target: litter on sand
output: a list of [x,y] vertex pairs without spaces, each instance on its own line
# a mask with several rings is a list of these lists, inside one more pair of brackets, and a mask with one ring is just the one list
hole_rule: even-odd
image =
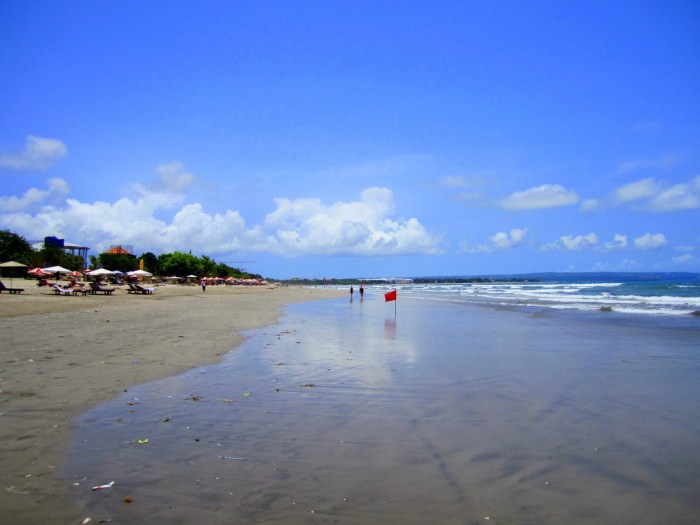
[[94,491],[106,489],[114,487],[115,481],[111,481],[110,483],[105,484],[92,487],[93,492]]

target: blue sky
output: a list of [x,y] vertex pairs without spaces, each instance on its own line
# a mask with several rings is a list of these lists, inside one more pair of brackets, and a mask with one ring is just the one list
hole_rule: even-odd
[[0,2],[0,225],[33,240],[53,235],[90,247],[93,255],[114,244],[132,244],[136,253],[187,251],[272,277],[313,277],[463,275],[549,271],[700,271],[700,3],[680,1],[501,2],[321,1],[167,2]]

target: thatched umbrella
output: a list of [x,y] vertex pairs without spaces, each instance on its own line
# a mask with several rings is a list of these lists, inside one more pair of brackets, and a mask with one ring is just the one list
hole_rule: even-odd
[[[14,268],[27,267],[27,265],[14,261],[8,261],[6,262],[0,263],[0,268]],[[13,284],[13,279],[11,274],[10,276],[11,282],[11,288]]]

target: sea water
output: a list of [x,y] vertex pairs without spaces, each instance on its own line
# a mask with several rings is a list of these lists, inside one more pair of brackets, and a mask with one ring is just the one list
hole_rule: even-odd
[[607,309],[623,313],[654,315],[686,315],[700,312],[700,274],[656,273],[645,274],[605,273],[572,273],[568,274],[534,274],[527,276],[503,276],[495,278],[494,282],[454,284],[402,284],[395,286],[384,285],[379,288],[386,290],[397,288],[401,294],[419,297],[478,303],[483,302],[507,306],[542,307],[560,309],[593,310]]
[[[255,331],[220,364],[197,369],[177,377],[136,387],[117,399],[82,415],[62,473],[86,516],[117,523],[409,523],[687,523],[700,521],[700,366],[698,317],[686,316],[690,323],[680,327],[666,322],[667,316],[649,316],[640,324],[638,315],[526,306],[510,301],[481,302],[441,300],[442,295],[399,288],[398,302],[384,302],[383,289],[370,288],[362,301],[357,296],[289,306],[279,325]],[[113,488],[92,492],[91,487],[113,481]]]

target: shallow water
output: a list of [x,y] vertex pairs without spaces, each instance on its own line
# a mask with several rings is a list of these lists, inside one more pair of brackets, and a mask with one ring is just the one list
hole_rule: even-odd
[[[700,377],[699,331],[611,321],[611,314],[486,308],[474,305],[401,298],[394,319],[394,304],[369,293],[364,302],[341,299],[291,306],[279,325],[256,332],[220,364],[135,388],[118,399],[83,414],[63,472],[85,514],[116,523],[453,523],[700,523]],[[114,488],[92,492],[89,487],[115,480]]]

